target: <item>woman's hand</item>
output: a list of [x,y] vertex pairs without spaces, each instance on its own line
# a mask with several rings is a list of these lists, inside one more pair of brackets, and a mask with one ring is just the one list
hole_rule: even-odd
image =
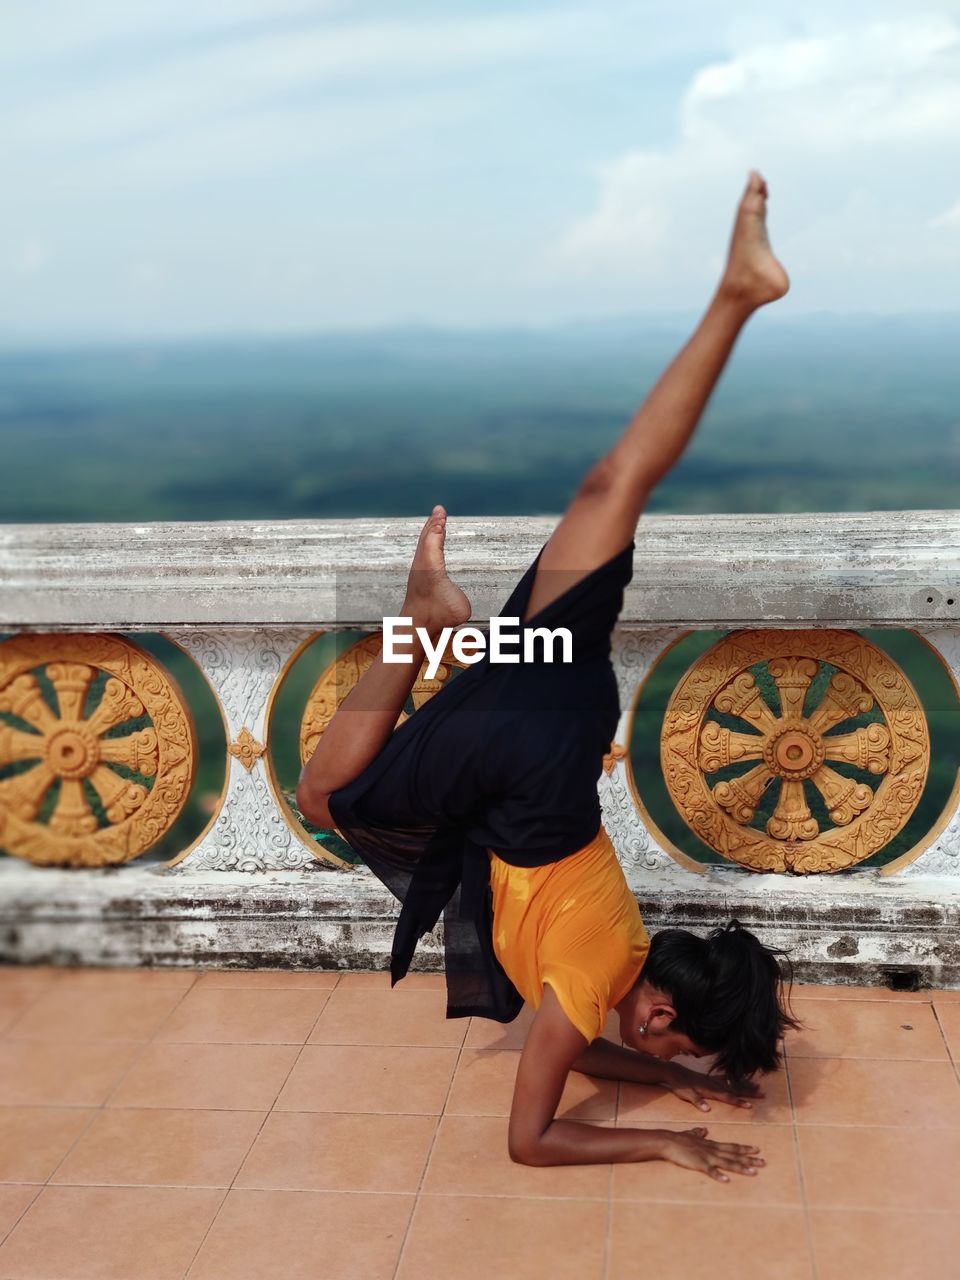
[[678,1065],[671,1064],[664,1084],[678,1097],[689,1102],[703,1111],[711,1110],[708,1100],[718,1100],[737,1107],[748,1108],[752,1106],[752,1099],[764,1097],[762,1090],[754,1083],[747,1081],[737,1084],[732,1084],[719,1075],[701,1073]]
[[752,1176],[765,1164],[757,1148],[740,1144],[724,1143],[708,1140],[706,1128],[695,1128],[683,1132],[664,1134],[662,1158],[679,1166],[701,1172],[718,1181],[729,1182],[727,1171]]

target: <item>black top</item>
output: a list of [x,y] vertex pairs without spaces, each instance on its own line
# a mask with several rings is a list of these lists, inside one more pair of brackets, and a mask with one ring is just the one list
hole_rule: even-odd
[[[523,1002],[493,954],[488,848],[512,865],[543,866],[575,853],[594,838],[601,824],[597,782],[619,720],[618,688],[610,662],[610,634],[622,607],[624,586],[631,580],[634,542],[579,581],[521,626],[567,627],[572,635],[572,662],[492,663],[487,655],[455,676],[397,730],[358,778],[329,796],[329,808],[341,835],[403,904],[394,937],[391,966],[393,984],[406,974],[418,940],[443,918],[448,1017],[478,1015],[506,1022],[518,1014]],[[497,616],[522,617],[542,552],[542,547]]]

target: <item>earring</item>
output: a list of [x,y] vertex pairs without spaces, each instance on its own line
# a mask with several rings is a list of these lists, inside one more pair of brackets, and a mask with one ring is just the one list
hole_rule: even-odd
[[646,1034],[647,1030],[647,1024],[645,1021],[641,1026],[637,1028],[637,1029],[641,1035]]

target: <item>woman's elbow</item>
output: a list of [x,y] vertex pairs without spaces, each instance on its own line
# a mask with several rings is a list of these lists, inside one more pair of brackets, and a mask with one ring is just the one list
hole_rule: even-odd
[[517,1164],[529,1166],[536,1166],[538,1162],[535,1157],[534,1149],[524,1144],[519,1144],[508,1142],[508,1153],[511,1161]]
[[535,1136],[524,1134],[508,1134],[508,1153],[511,1161],[518,1164],[537,1167],[548,1163],[544,1158],[543,1145]]

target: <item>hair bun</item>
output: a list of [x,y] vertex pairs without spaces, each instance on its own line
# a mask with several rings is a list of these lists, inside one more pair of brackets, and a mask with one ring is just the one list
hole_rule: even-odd
[[723,925],[716,928],[708,935],[707,942],[708,951],[712,959],[720,963],[733,958],[740,960],[762,948],[759,940],[735,918]]
[[708,940],[711,944],[720,943],[729,938],[735,937],[741,939],[752,937],[737,919],[732,919],[723,925],[716,928],[709,934]]

